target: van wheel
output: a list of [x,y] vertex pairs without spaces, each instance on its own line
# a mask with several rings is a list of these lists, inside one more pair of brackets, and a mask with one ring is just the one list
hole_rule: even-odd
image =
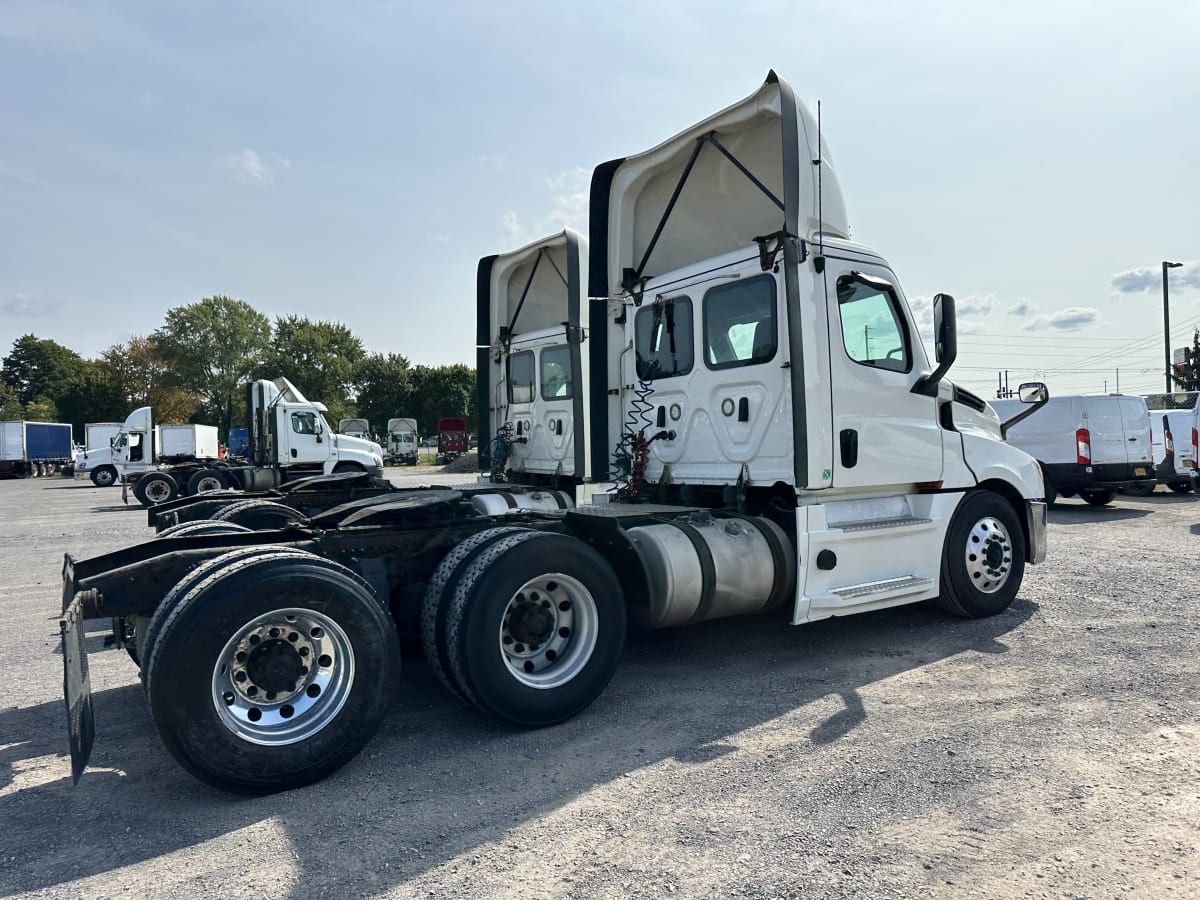
[[439,681],[452,692],[466,699],[465,691],[453,678],[446,645],[446,627],[447,601],[453,593],[459,577],[475,554],[483,547],[501,538],[529,530],[522,528],[509,526],[486,529],[457,544],[440,562],[427,585],[422,604],[420,626],[423,654]]
[[136,483],[133,491],[135,496],[144,507],[151,507],[175,499],[179,492],[178,483],[170,474],[163,472],[153,472],[142,476]]
[[1115,491],[1109,490],[1082,490],[1078,493],[1082,499],[1090,505],[1100,507],[1109,504],[1115,496]]
[[1135,482],[1125,485],[1122,489],[1125,494],[1132,496],[1143,497],[1148,496],[1154,492],[1156,486],[1156,482]]
[[475,706],[499,719],[523,727],[543,727],[566,720],[589,706],[611,680],[624,644],[627,625],[623,594],[615,573],[601,555],[576,537],[541,532],[507,535],[479,552],[465,568],[447,602],[445,640],[452,676]]
[[90,479],[95,486],[100,487],[107,487],[113,485],[116,481],[117,477],[116,470],[110,466],[101,466],[91,472]]
[[990,491],[976,491],[967,494],[955,512],[948,531],[942,557],[941,574],[941,593],[936,602],[945,612],[969,618],[980,618],[997,614],[1006,609],[1015,597],[1022,581],[1026,558],[1024,535],[1016,513],[1005,499]]
[[228,487],[225,476],[215,469],[205,468],[195,472],[187,481],[187,495],[191,496],[201,493],[205,493],[223,490]]
[[1169,485],[1170,489],[1174,492],[1180,494],[1186,494],[1191,492],[1192,488],[1190,484],[1177,482]]

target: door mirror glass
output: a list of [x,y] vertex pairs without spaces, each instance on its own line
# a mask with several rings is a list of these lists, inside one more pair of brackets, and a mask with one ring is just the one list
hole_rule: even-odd
[[945,363],[947,368],[956,359],[957,353],[955,306],[953,296],[938,293],[933,300],[935,346],[935,359],[940,364]]
[[1048,390],[1045,384],[1041,382],[1022,383],[1018,390],[1019,398],[1022,403],[1037,403],[1044,402],[1048,397]]

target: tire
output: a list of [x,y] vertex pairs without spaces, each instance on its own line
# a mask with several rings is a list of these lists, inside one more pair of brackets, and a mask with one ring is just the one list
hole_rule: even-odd
[[[593,548],[573,537],[539,531],[507,536],[484,548],[466,565],[447,601],[445,639],[452,678],[478,708],[502,721],[528,728],[550,726],[574,716],[593,702],[612,678],[624,644],[627,624],[623,593],[614,571]],[[538,646],[518,631],[517,618],[524,634],[550,639]],[[502,651],[502,646],[513,647],[513,652]]]
[[212,519],[203,519],[176,524],[163,530],[156,535],[155,539],[171,537],[222,535],[240,533],[251,533],[252,529],[245,526],[231,522]]
[[187,481],[186,490],[186,495],[191,496],[201,493],[207,493],[226,489],[229,485],[226,476],[217,470],[209,468],[205,468],[195,471]]
[[239,793],[262,795],[304,786],[326,777],[354,757],[377,731],[391,702],[400,664],[399,644],[392,618],[366,582],[341,565],[305,552],[282,553],[274,550],[234,561],[220,556],[206,576],[175,597],[160,626],[146,662],[146,689],[154,722],[166,748],[187,771],[212,786]]
[[458,578],[472,557],[482,548],[503,537],[527,530],[522,528],[509,526],[488,529],[471,536],[454,546],[438,565],[428,583],[421,606],[420,629],[423,653],[429,665],[442,685],[465,700],[467,696],[463,688],[450,675],[450,663],[445,641],[446,627],[447,598],[452,593]]
[[1082,499],[1090,505],[1100,507],[1109,504],[1115,496],[1115,491],[1111,490],[1082,490],[1078,493]]
[[1178,494],[1186,494],[1192,492],[1192,486],[1187,483],[1176,482],[1169,485],[1170,490]]
[[942,555],[941,574],[941,593],[935,602],[945,612],[968,618],[981,618],[998,614],[1008,608],[1020,587],[1026,560],[1025,537],[1016,512],[1004,498],[993,492],[982,490],[968,493],[955,512],[949,527]]
[[167,472],[151,472],[140,477],[134,486],[133,493],[142,505],[148,508],[175,499],[178,495],[179,491],[178,482]]
[[1127,495],[1139,497],[1145,497],[1151,495],[1157,486],[1155,482],[1134,482],[1126,485],[1122,488],[1123,492]]
[[269,500],[252,499],[235,502],[214,513],[212,519],[241,525],[251,530],[260,530],[284,528],[289,524],[306,521],[304,514],[292,507]]
[[350,462],[340,462],[333,467],[332,474],[348,472],[360,472],[364,473],[367,471],[361,464]]
[[95,487],[108,487],[114,485],[117,481],[117,473],[114,467],[108,465],[99,467],[91,472],[90,479]]
[[[235,549],[207,560],[187,572],[164,596],[148,619],[144,632],[144,640],[140,640],[137,646],[137,655],[144,660],[149,658],[160,630],[177,601],[203,579],[222,568],[248,558],[269,554],[273,556],[307,553],[296,548],[284,547],[259,546]],[[147,687],[144,670],[142,676],[143,688]]]

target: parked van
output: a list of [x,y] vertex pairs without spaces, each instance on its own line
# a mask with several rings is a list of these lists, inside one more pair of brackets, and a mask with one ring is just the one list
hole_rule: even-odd
[[[1056,498],[1078,495],[1089,504],[1099,506],[1109,503],[1118,489],[1156,483],[1151,451],[1150,417],[1144,398],[1133,396],[1100,395],[1069,395],[1051,398],[1045,406],[1007,430],[1007,441],[1037,458],[1042,465],[1047,503],[1053,503]],[[1009,419],[1025,408],[1017,399],[990,401],[1002,421]]]
[[1192,474],[1195,456],[1191,441],[1191,432],[1194,424],[1195,410],[1150,410],[1152,452],[1156,482],[1128,485],[1123,489],[1125,493],[1137,496],[1146,496],[1152,493],[1157,484],[1163,484],[1176,493],[1186,493],[1192,490]]

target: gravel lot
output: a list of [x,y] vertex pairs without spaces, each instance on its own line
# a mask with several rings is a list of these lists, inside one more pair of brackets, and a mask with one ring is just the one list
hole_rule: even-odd
[[[91,769],[71,786],[57,634],[62,552],[93,556],[150,536],[141,507],[123,507],[118,490],[48,479],[0,483],[0,602],[4,617],[0,695],[0,894],[28,896],[454,896],[458,897],[873,896],[1086,897],[1200,895],[1200,633],[1194,604],[1200,501],[1162,493],[1097,509],[1066,500],[1051,513],[1050,560],[1030,570],[1018,600],[1007,613],[987,621],[955,621],[919,605],[794,628],[776,619],[733,620],[632,637],[614,683],[586,713],[555,729],[524,733],[490,722],[440,689],[418,655],[408,652],[403,687],[382,732],[358,759],[318,786],[263,799],[240,799],[209,789],[180,770],[159,744],[132,664],[120,650],[91,654],[97,738]],[[419,483],[432,471],[392,470],[396,483]],[[103,645],[103,627],[94,622],[93,650]]]

